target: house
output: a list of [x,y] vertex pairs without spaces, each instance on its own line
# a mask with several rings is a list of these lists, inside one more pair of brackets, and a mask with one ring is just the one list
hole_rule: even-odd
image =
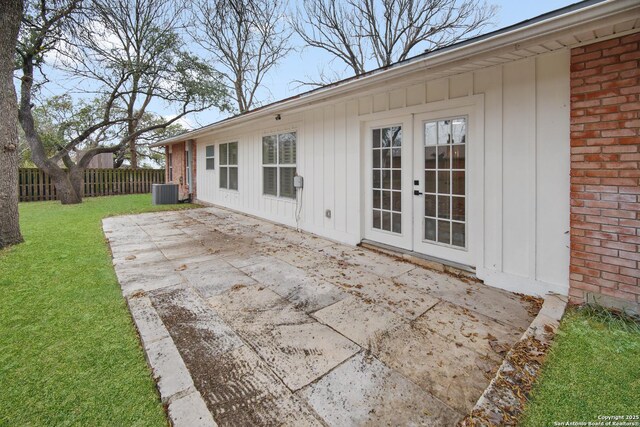
[[240,211],[349,244],[366,243],[470,271],[488,285],[537,296],[552,292],[569,295],[575,303],[596,299],[603,304],[636,307],[640,299],[640,183],[640,3],[636,0],[588,1],[578,3],[494,32],[405,60],[392,66],[288,98],[157,143],[167,148],[167,181],[180,182],[182,197],[191,194],[198,201]]

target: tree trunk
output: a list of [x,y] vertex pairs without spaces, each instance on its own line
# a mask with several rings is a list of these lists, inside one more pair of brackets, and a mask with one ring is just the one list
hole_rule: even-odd
[[0,11],[0,118],[0,170],[0,249],[24,241],[20,232],[18,205],[19,198],[18,191],[18,133],[17,100],[13,80],[14,58],[17,38],[23,10],[23,2],[19,0],[3,1],[3,5]]
[[79,170],[75,167],[67,171],[60,169],[56,171],[44,171],[49,174],[56,189],[57,198],[63,205],[72,204],[78,204],[82,202],[82,191],[84,170]]
[[130,165],[131,169],[135,169],[134,170],[138,168],[137,153],[136,140],[132,138],[129,142],[130,158]]

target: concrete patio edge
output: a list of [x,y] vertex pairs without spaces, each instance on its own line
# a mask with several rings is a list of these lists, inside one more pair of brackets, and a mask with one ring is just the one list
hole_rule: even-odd
[[514,361],[517,353],[524,353],[530,356],[545,356],[549,346],[555,334],[568,303],[568,296],[551,293],[545,296],[542,308],[528,328],[507,354],[494,377],[477,402],[470,414],[460,421],[459,427],[504,425],[506,421],[512,421],[516,417],[521,414],[524,408],[523,401],[517,397],[512,388],[518,388],[518,380],[523,374],[535,379],[538,374],[542,364],[537,362],[520,364]]
[[148,297],[141,292],[137,292],[125,298],[139,334],[147,362],[151,369],[162,401],[166,408],[169,420],[172,426],[178,427],[185,426],[206,427],[217,426],[200,393],[196,390],[191,376],[170,335]]

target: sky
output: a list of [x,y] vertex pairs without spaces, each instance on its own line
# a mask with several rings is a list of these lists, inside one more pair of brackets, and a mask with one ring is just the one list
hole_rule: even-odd
[[[302,87],[298,84],[292,82],[310,77],[315,77],[323,67],[335,68],[339,71],[343,71],[343,65],[337,61],[331,61],[333,57],[319,49],[307,48],[297,52],[293,52],[280,63],[277,69],[271,71],[265,78],[263,82],[264,89],[259,92],[259,100],[265,104],[292,96],[310,89],[310,87]],[[486,31],[491,31],[508,26],[539,15],[577,2],[577,0],[489,0],[489,2],[499,6],[499,10],[495,18],[496,26]],[[183,122],[184,127],[195,128],[203,126],[226,117],[215,110],[211,110],[191,116]],[[300,40],[296,38],[293,44],[303,44]],[[419,49],[411,55],[420,54]]]
[[[310,86],[302,86],[294,81],[312,80],[317,77],[322,69],[329,70],[334,70],[345,77],[351,76],[341,62],[333,59],[331,55],[320,49],[314,48],[300,48],[284,58],[278,66],[265,76],[262,87],[257,94],[258,101],[262,105],[292,96],[310,89]],[[487,0],[492,4],[497,5],[499,9],[494,19],[496,25],[485,30],[487,32],[502,28],[576,2],[578,0]],[[207,111],[191,115],[179,121],[187,129],[197,128],[209,124],[227,117],[229,113],[220,113],[216,108]],[[65,91],[63,82],[60,86],[55,83],[57,74],[54,70],[49,77],[53,77],[54,82],[48,84],[43,96],[59,94]],[[153,105],[153,111],[168,118],[174,117],[171,109],[162,105]],[[303,42],[294,34],[291,41],[294,46],[302,46]],[[302,0],[290,0],[290,5],[295,7],[295,3]],[[420,49],[415,49],[411,56],[421,53]],[[198,48],[194,46],[194,52],[198,54]]]

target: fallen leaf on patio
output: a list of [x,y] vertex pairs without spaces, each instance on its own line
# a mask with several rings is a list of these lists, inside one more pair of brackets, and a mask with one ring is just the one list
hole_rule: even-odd
[[182,265],[178,267],[173,271],[183,271],[187,269],[187,265],[186,264],[182,264]]
[[126,257],[125,260],[133,260],[137,258],[135,255],[130,255]]

